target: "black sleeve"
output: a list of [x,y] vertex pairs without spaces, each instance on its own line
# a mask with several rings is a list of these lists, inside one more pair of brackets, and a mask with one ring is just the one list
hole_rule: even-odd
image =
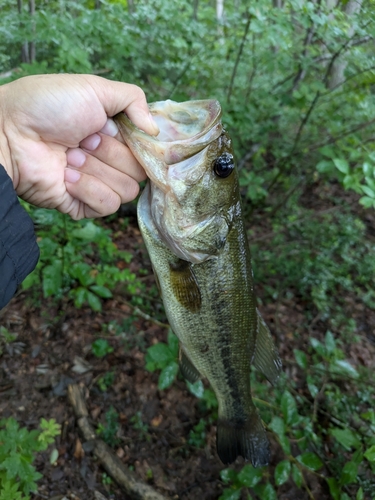
[[39,257],[39,250],[36,240],[33,223],[31,219],[19,202],[11,180],[4,168],[0,164],[0,309],[4,307],[14,295],[19,284],[32,272],[36,265]]

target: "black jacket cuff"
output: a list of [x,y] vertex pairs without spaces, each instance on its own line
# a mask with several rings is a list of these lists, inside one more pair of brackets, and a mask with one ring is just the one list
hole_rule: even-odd
[[2,165],[0,165],[0,309],[8,303],[15,293],[17,288],[27,276],[34,270],[39,258],[39,250],[36,240],[33,223],[31,218],[20,204],[13,186],[12,181]]

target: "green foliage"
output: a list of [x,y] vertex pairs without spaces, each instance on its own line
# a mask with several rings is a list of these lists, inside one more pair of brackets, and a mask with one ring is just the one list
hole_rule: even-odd
[[98,386],[102,392],[106,392],[113,384],[115,379],[115,374],[113,371],[109,371],[99,378],[97,382]]
[[131,262],[131,253],[124,251],[119,251],[112,239],[111,231],[90,220],[80,221],[72,221],[69,217],[54,211],[50,211],[43,209],[32,209],[28,207],[33,217],[37,227],[38,241],[41,253],[40,259],[36,268],[23,282],[23,289],[33,288],[36,295],[42,289],[44,298],[52,297],[56,300],[72,300],[77,308],[87,304],[95,311],[100,311],[102,307],[102,300],[111,298],[113,289],[120,283],[125,292],[134,294],[140,284],[135,275],[126,268],[121,270],[117,265],[120,261]]
[[138,430],[141,436],[142,437],[149,441],[150,437],[148,433],[148,426],[144,421],[143,423],[142,414],[139,410],[139,412],[136,412],[130,420],[133,426],[133,428]]
[[[272,432],[283,453],[283,457],[276,465],[272,479],[269,476],[268,469],[255,469],[248,464],[238,473],[233,468],[223,470],[221,477],[226,487],[221,498],[240,498],[238,491],[248,491],[260,498],[277,498],[277,489],[290,479],[294,481],[297,488],[307,489],[306,474],[314,474],[326,480],[331,496],[335,500],[343,500],[349,498],[372,498],[375,493],[374,471],[375,455],[375,414],[372,408],[375,395],[375,388],[368,386],[369,374],[355,369],[346,361],[339,342],[329,330],[322,341],[311,337],[311,347],[305,352],[295,350],[295,363],[299,368],[298,387],[306,387],[306,391],[297,391],[294,383],[283,379],[271,393],[253,374],[253,389],[256,394],[262,394],[264,399],[255,399],[262,407],[262,413],[267,419],[267,429]],[[337,382],[345,382],[348,390],[343,392]],[[369,411],[362,411],[367,407]]]
[[375,250],[373,242],[366,238],[366,229],[363,222],[346,211],[345,207],[338,206],[339,211],[324,213],[318,218],[312,211],[303,210],[297,215],[290,215],[289,220],[281,219],[274,222],[274,231],[271,240],[266,249],[262,243],[251,245],[254,257],[256,281],[266,284],[267,297],[272,300],[284,295],[291,299],[297,294],[304,299],[310,308],[319,312],[321,317],[331,322],[336,328],[339,326],[349,331],[355,326],[348,321],[345,313],[347,300],[351,299],[368,307],[375,308],[375,296],[372,277],[375,272],[375,262],[372,256]]
[[105,339],[96,339],[92,344],[91,348],[93,353],[96,357],[101,358],[114,351],[113,347],[110,346],[109,342]]
[[16,420],[13,417],[0,420],[0,500],[26,500],[30,499],[30,492],[35,492],[37,488],[36,482],[43,476],[36,471],[33,464],[35,457],[35,453],[46,450],[50,444],[54,443],[54,439],[60,432],[60,425],[56,423],[54,419],[48,420],[42,419],[40,423],[40,430],[35,430],[29,431],[25,428],[20,428]]
[[113,406],[110,406],[109,410],[105,414],[105,424],[100,423],[97,428],[96,433],[110,446],[116,446],[119,442],[119,438],[117,437],[117,433],[119,429],[120,424],[119,423],[119,416]]
[[148,348],[146,355],[146,369],[152,372],[157,370],[161,370],[158,382],[158,387],[162,390],[167,388],[172,384],[176,377],[178,372],[178,340],[171,330],[168,331],[168,344],[160,342]]
[[207,423],[206,419],[201,418],[198,423],[193,428],[190,432],[188,438],[188,443],[193,446],[199,448],[203,448],[206,442],[206,431]]
[[[348,312],[348,305],[375,309],[373,278],[375,273],[374,246],[363,223],[340,200],[332,200],[331,187],[339,183],[366,209],[375,207],[375,113],[373,33],[373,4],[365,0],[358,15],[345,15],[343,2],[314,2],[287,0],[277,9],[271,1],[225,3],[225,16],[218,29],[213,2],[138,0],[132,10],[126,1],[101,1],[98,10],[92,0],[81,3],[69,0],[38,2],[32,23],[26,5],[19,14],[15,2],[3,0],[0,30],[4,34],[0,62],[0,78],[3,83],[22,76],[48,72],[89,72],[142,85],[149,100],[215,98],[221,101],[225,126],[230,133],[239,162],[241,190],[245,198],[245,215],[261,213],[271,226],[271,234],[250,235],[257,283],[263,284],[262,298],[269,303],[286,299],[303,304],[305,319],[309,324],[317,318],[327,326],[321,335],[310,335],[309,344],[294,349],[294,358],[286,360],[298,373],[298,383],[290,376],[272,391],[253,374],[251,383],[267,427],[279,444],[281,457],[271,476],[266,469],[254,469],[248,464],[239,471],[224,469],[221,476],[225,487],[221,499],[237,499],[246,494],[263,499],[277,498],[278,488],[293,480],[298,490],[307,489],[306,475],[313,474],[325,479],[333,500],[375,498],[375,425],[373,375],[349,362],[349,350],[358,333],[356,322]],[[109,231],[93,221],[73,222],[56,213],[28,207],[36,222],[41,258],[36,271],[23,282],[24,289],[32,288],[35,297],[71,301],[78,307],[87,306],[97,312],[121,284],[123,293],[133,295],[132,302],[155,315],[151,302],[136,292],[145,288],[132,272],[117,265],[119,260],[130,261],[131,256],[118,250]],[[170,387],[178,372],[177,339],[169,331],[167,343],[159,343],[147,348],[146,369],[159,372],[159,389]],[[209,422],[217,417],[217,402],[213,392],[200,382],[186,386],[198,399],[200,421],[190,434],[193,443],[201,440]],[[318,214],[300,203],[301,194],[322,197],[326,191],[330,207]],[[37,42],[37,61],[21,63],[21,47],[25,40]],[[112,371],[97,381],[102,391],[111,385]],[[110,344],[103,342],[93,348],[100,356],[107,354]],[[147,433],[139,413],[132,424],[142,432]],[[339,62],[345,63],[341,81],[334,78]],[[18,493],[10,484],[4,498],[15,498]],[[122,336],[129,326],[110,326]],[[118,432],[112,418],[110,438]],[[2,334],[2,345],[11,341]],[[147,290],[154,298],[158,292]]]

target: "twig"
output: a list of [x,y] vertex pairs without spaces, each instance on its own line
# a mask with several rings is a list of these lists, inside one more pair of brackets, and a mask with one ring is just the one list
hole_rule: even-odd
[[[306,34],[304,42],[304,48],[302,56],[305,58],[307,56],[308,48],[311,43],[315,33],[315,24],[313,21]],[[299,84],[304,78],[306,74],[306,70],[300,62],[299,67],[299,71],[294,79],[293,84],[292,91],[296,90]],[[317,14],[319,14],[321,6],[321,0],[319,0],[318,5]]]
[[233,70],[227,96],[227,103],[231,102],[230,101],[231,96],[233,88],[235,78],[238,67],[243,50],[247,35],[249,30],[252,17],[252,13],[251,15],[249,11],[247,21],[239,50],[237,56]]
[[167,500],[167,498],[159,493],[150,486],[137,479],[134,473],[128,469],[114,453],[111,448],[100,439],[98,439],[88,420],[88,413],[79,385],[73,384],[68,386],[68,399],[74,410],[77,420],[78,426],[85,440],[90,441],[93,446],[93,453],[98,458],[105,469],[124,491],[128,495],[135,500]]
[[124,304],[133,310],[133,313],[141,317],[146,320],[151,322],[163,328],[169,328],[169,324],[161,322],[144,312],[126,300],[121,296],[117,295],[114,299]]

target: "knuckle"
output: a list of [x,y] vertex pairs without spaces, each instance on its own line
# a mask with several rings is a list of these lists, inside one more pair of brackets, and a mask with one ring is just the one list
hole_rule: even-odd
[[122,203],[126,203],[131,201],[135,199],[137,196],[139,192],[139,185],[134,179],[130,179],[127,184],[126,187],[125,191],[121,199]]

